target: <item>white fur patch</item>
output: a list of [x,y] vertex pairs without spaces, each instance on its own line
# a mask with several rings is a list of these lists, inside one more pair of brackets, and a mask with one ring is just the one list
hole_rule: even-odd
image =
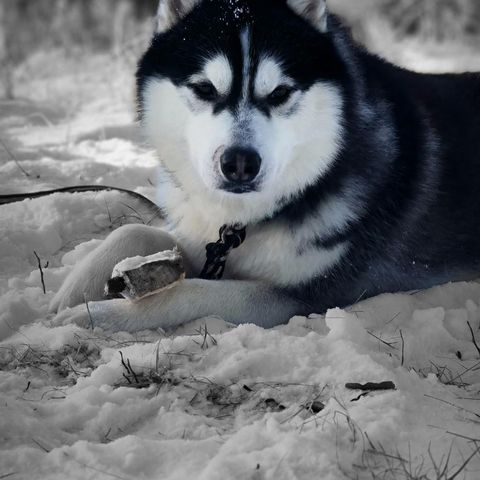
[[230,92],[232,84],[233,78],[232,68],[226,56],[222,54],[211,59],[206,62],[202,72],[193,76],[190,80],[193,82],[198,82],[208,80],[213,84],[220,95],[225,96]]
[[326,198],[315,212],[308,216],[306,220],[296,229],[295,234],[298,246],[302,250],[310,245],[317,240],[324,240],[343,232],[351,225],[357,221],[365,211],[364,192],[359,186],[352,184],[348,184],[343,186],[338,193]]
[[295,232],[282,222],[258,228],[253,227],[247,230],[247,238],[244,244],[230,254],[227,264],[226,278],[263,280],[282,287],[294,286],[308,281],[317,276],[325,275],[338,262],[348,249],[348,243],[340,244],[330,249],[312,247],[300,253],[297,251],[298,240]]
[[196,101],[188,88],[178,88],[167,79],[151,79],[145,88],[144,95],[146,108],[144,112],[143,125],[149,141],[157,150],[165,172],[172,174],[174,178],[170,178],[172,185],[181,184],[183,190],[190,198],[196,195],[207,196],[216,189],[219,178],[218,167],[214,160],[216,151],[223,146],[229,146],[231,137],[233,118],[229,112],[225,111],[217,115],[213,115],[211,106],[200,101]]
[[261,98],[266,96],[273,92],[279,85],[292,85],[292,81],[289,77],[285,76],[278,62],[268,56],[260,60],[255,80],[255,85],[254,90],[256,97]]

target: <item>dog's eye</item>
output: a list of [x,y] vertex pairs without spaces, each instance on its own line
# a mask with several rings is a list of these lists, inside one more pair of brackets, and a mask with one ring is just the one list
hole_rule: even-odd
[[287,102],[293,93],[295,89],[287,85],[279,85],[273,92],[268,95],[267,100],[270,105],[275,106],[279,106]]
[[202,100],[207,101],[213,101],[217,99],[219,94],[213,84],[207,81],[191,84],[189,86],[196,96]]

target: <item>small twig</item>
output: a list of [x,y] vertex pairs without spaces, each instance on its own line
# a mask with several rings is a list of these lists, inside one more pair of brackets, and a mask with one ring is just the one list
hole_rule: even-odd
[[121,357],[121,362],[124,368],[127,372],[128,373],[129,373],[129,369],[127,365],[124,360],[123,353],[121,350],[119,353]]
[[130,371],[134,378],[137,384],[140,383],[136,374],[131,366],[130,359],[127,359],[128,366]]
[[201,346],[201,348],[202,350],[208,348],[208,343],[207,338],[208,340],[207,333],[207,326],[205,325],[204,329],[203,342]]
[[391,381],[386,381],[378,383],[370,382],[364,384],[356,383],[346,383],[345,388],[349,390],[355,390],[374,391],[391,390],[395,390],[396,388],[395,384]]
[[160,339],[157,343],[155,355],[155,371],[158,375],[159,370],[160,360],[159,350],[160,348]]
[[48,453],[50,453],[51,450],[46,447],[39,442],[33,438],[32,437],[32,441],[45,452]]
[[467,466],[471,461],[475,455],[479,454],[480,449],[477,448],[465,461],[457,470],[454,474],[448,477],[447,476],[447,480],[454,480]]
[[480,418],[480,414],[477,413],[460,406],[453,403],[436,397],[426,394],[423,395],[428,398],[434,399],[441,402],[463,411],[464,411],[479,418]]
[[41,263],[41,260],[36,251],[34,251],[34,254],[36,258],[38,263],[38,267],[40,272],[41,282],[43,289],[43,293],[46,294],[46,288],[44,279],[44,275]]
[[386,345],[390,348],[394,349],[397,347],[394,347],[394,343],[396,343],[397,342],[392,342],[390,343],[382,339],[376,335],[371,332],[367,330],[367,334],[368,334],[376,339],[382,343]]
[[392,322],[401,315],[401,312],[399,312],[393,316],[390,320],[386,322],[386,325],[390,324]]
[[131,206],[123,202],[118,202],[122,205],[131,210],[135,214],[133,217],[133,218],[137,218],[142,224],[145,224],[145,222],[141,214],[135,209]]
[[[76,459],[72,457],[67,453],[64,453],[65,456],[75,462],[79,465],[87,469],[89,469],[107,476],[121,480],[128,480],[127,478],[104,470],[102,470],[79,461]],[[121,431],[121,428],[117,430]],[[99,476],[95,476],[96,479]]]
[[480,362],[466,369],[448,382],[447,384],[453,384],[453,382],[459,378],[461,378],[462,375],[464,375],[469,372],[476,369],[476,368],[480,366]]
[[194,343],[200,345],[201,349],[204,350],[209,348],[208,341],[209,338],[214,346],[215,346],[219,345],[218,344],[217,340],[208,332],[208,330],[206,323],[203,328],[201,326],[200,328],[195,330],[199,335],[203,336],[203,340],[201,344],[198,341],[197,343],[194,339]]
[[107,211],[110,223],[111,226],[113,223],[112,218],[109,207],[108,208],[108,204],[105,198],[104,199],[104,200]]
[[480,348],[476,341],[476,340],[473,329],[469,321],[467,321],[467,324],[471,333],[473,343],[476,349],[480,356]]
[[480,443],[480,436],[479,438],[475,438],[467,436],[453,432],[449,431],[446,431],[447,434],[464,439],[470,441],[474,443]]
[[18,475],[18,472],[11,472],[9,473],[0,475],[0,480],[16,475]]
[[94,325],[93,320],[88,303],[87,298],[87,296],[84,292],[84,300],[89,318],[91,328],[92,332],[94,329]]
[[399,333],[400,331],[401,343],[401,365],[403,368],[404,364],[404,362],[405,356],[404,358],[405,350],[405,344],[402,330],[400,328]]
[[4,140],[0,139],[0,143],[4,149],[11,159],[17,166],[22,172],[26,177],[30,177],[30,173],[29,173],[21,166],[19,162],[11,151],[3,141]]

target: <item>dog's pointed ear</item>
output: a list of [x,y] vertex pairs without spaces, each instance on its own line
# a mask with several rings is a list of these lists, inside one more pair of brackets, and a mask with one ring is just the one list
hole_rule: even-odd
[[290,7],[294,11],[313,25],[320,31],[324,33],[328,30],[327,26],[328,14],[326,0],[287,0],[287,3]]
[[168,31],[193,9],[202,0],[160,0],[157,12],[156,21],[156,33],[162,33]]

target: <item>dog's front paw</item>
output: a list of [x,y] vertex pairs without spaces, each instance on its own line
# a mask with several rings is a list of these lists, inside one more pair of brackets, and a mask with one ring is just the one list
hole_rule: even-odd
[[75,267],[51,302],[49,308],[50,312],[54,313],[82,304],[86,301],[90,302],[103,300],[105,284],[110,278],[113,269],[117,263],[129,257],[142,256],[148,256],[166,250],[172,250],[176,244],[175,240],[168,234],[156,228],[142,225],[126,225],[116,230],[103,241],[101,245],[91,252],[79,263]]
[[[119,299],[117,300],[111,300],[94,302],[84,303],[75,307],[66,309],[57,314],[51,321],[51,327],[63,326],[73,324],[89,329],[100,328],[111,332],[124,331],[136,331],[142,329],[148,329],[150,325],[145,323],[142,316],[146,314],[141,307],[138,307],[133,303],[126,300]],[[150,320],[148,314],[146,319]]]
[[68,308],[72,308],[78,305],[85,303],[85,301],[102,300],[104,293],[104,286],[109,277],[109,274],[100,274],[95,279],[87,272],[74,270],[67,278],[50,303],[49,310],[52,313],[60,312]]
[[58,314],[52,319],[51,324],[54,327],[63,326],[71,324],[77,325],[83,328],[93,327],[92,320],[89,310],[86,304],[82,304],[75,307],[65,309]]

